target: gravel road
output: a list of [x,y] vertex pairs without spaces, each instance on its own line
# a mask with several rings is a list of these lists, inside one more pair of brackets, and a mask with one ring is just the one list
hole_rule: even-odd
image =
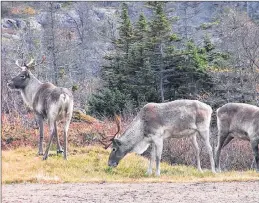
[[204,183],[103,183],[53,184],[20,184],[2,185],[2,202],[6,203],[13,202],[18,203],[35,202],[50,203],[69,202],[73,203],[78,202],[96,203],[111,202],[118,202],[122,203],[131,202],[137,203],[141,202],[148,203],[178,202],[185,203],[234,203],[254,203],[259,202],[259,181],[254,182],[226,182]]

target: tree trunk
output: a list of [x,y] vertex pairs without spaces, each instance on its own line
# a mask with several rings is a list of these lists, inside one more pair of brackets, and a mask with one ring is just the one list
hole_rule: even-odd
[[163,79],[164,73],[163,75],[164,66],[163,62],[164,54],[163,49],[163,45],[161,42],[160,47],[161,58],[160,69],[159,67],[160,71],[160,85],[159,83],[161,98],[161,102],[162,102],[166,101],[164,99],[164,92]]
[[51,6],[50,10],[51,24],[51,42],[52,52],[52,56],[54,72],[54,84],[57,85],[58,85],[58,70],[56,56],[55,50],[56,48],[55,41],[54,24],[54,15],[53,13],[54,7],[52,2],[50,2],[50,6]]

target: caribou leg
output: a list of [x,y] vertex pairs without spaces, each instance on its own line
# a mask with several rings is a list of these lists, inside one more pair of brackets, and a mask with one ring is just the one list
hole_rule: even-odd
[[54,137],[55,135],[56,137],[57,132],[55,126],[55,121],[49,121],[50,137],[49,142],[45,151],[45,153],[43,157],[43,160],[46,160],[48,157],[49,150],[53,139]]
[[224,142],[222,148],[224,148],[227,144],[228,146],[228,143],[235,137],[233,137],[229,135],[229,137],[228,135]]
[[156,148],[154,143],[152,143],[151,146],[151,152],[149,166],[147,170],[147,175],[151,175],[152,173],[152,165],[155,159],[155,148]]
[[[216,148],[215,157],[215,163],[216,171],[219,172],[221,171],[220,164],[220,157],[221,151],[223,147],[223,146],[227,145],[227,143],[226,140],[227,142],[228,133],[224,133],[219,131],[218,136],[218,143]],[[230,139],[229,142],[231,141]],[[225,142],[226,144],[224,144]]]
[[58,137],[57,128],[57,122],[54,122],[54,126],[56,133],[55,135],[57,143],[57,154],[62,153],[64,152],[60,144],[59,135]]
[[161,138],[156,140],[155,141],[155,148],[156,164],[156,176],[160,176],[160,164],[161,158],[163,147],[163,139]]
[[194,147],[196,151],[197,163],[197,167],[200,172],[202,172],[200,161],[200,150],[197,140],[196,135],[195,133],[192,137],[192,142]]
[[37,118],[39,125],[40,131],[39,138],[38,149],[39,147],[38,154],[39,155],[43,155],[43,129],[44,131],[43,126],[43,118],[39,115],[38,114]]
[[[72,113],[68,114],[68,115],[65,120],[64,129],[64,159],[67,160],[67,155],[68,149],[67,151],[68,145],[68,140],[67,142],[68,133],[69,125],[72,117]],[[73,110],[69,111],[72,112],[72,111]]]
[[212,172],[215,173],[215,164],[213,154],[212,148],[210,144],[209,135],[209,130],[203,130],[205,131],[200,131],[200,134],[203,139],[205,143],[205,145],[207,149],[210,159],[211,167]]
[[256,172],[259,173],[259,156],[258,149],[259,139],[257,140],[255,140],[251,141],[252,148],[255,160],[256,166]]

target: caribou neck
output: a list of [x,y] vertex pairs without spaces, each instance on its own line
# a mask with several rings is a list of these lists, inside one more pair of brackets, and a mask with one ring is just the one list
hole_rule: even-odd
[[139,118],[135,119],[134,119],[130,125],[125,131],[121,137],[119,138],[122,143],[124,143],[124,147],[123,147],[126,152],[133,152],[137,145],[143,141],[144,139],[143,124]]
[[25,103],[32,109],[33,107],[33,103],[35,96],[38,91],[38,90],[43,83],[36,78],[33,74],[30,74],[30,78],[31,77],[28,85],[22,90],[21,91],[22,96]]

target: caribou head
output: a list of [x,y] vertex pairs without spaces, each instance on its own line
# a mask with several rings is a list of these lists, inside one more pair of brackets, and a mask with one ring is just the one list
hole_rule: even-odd
[[28,64],[20,65],[17,59],[15,64],[20,68],[21,68],[21,72],[16,76],[9,81],[8,84],[7,84],[10,89],[23,89],[27,86],[30,79],[30,73],[29,69],[34,61],[32,58],[31,60]]
[[102,138],[103,139],[99,141],[104,145],[105,150],[106,149],[111,145],[112,145],[112,150],[109,157],[108,165],[114,167],[116,167],[121,159],[126,155],[123,151],[121,147],[121,141],[115,137],[120,133],[121,127],[121,121],[120,117],[116,115],[115,117],[115,121],[117,126],[117,131],[114,135],[110,136],[105,136],[101,134]]
[[7,84],[10,89],[14,89],[19,90],[24,89],[28,84],[32,75],[30,71],[30,70],[34,69],[34,67],[44,62],[45,61],[45,57],[43,56],[42,60],[39,64],[35,64],[34,61],[33,57],[28,64],[24,63],[23,65],[20,65],[17,59],[15,63],[20,69],[21,67],[21,72],[16,76],[9,81],[8,80],[8,84]]

